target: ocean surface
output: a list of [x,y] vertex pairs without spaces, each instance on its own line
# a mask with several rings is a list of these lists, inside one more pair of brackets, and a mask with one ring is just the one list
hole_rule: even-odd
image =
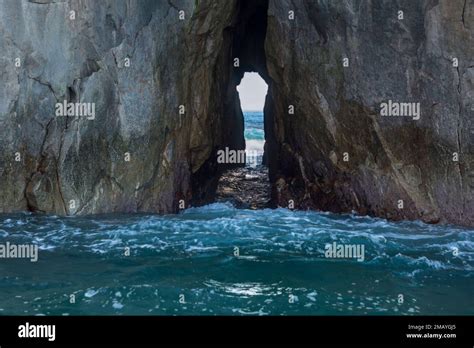
[[247,165],[256,166],[262,163],[262,159],[264,150],[264,145],[265,141],[263,119],[263,113],[260,111],[243,111],[244,117],[244,125],[245,123],[244,135],[246,143],[247,159]]
[[[0,259],[0,315],[106,315],[353,315],[360,314],[383,315],[389,314],[408,315],[474,314],[474,232],[461,227],[428,225],[418,222],[391,222],[375,218],[278,209],[274,210],[238,210],[225,202],[187,210],[177,215],[106,215],[87,217],[61,217],[26,213],[0,216],[0,243],[34,244],[39,246],[38,262],[32,262],[28,259]],[[364,259],[327,257],[326,248],[335,242],[339,244],[364,246]],[[76,300],[71,304],[71,294]]]

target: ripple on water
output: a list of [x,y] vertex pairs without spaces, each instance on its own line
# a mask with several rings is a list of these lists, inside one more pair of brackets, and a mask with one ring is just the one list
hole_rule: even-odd
[[[462,305],[471,303],[474,274],[474,235],[472,230],[454,226],[425,225],[419,222],[394,222],[350,214],[339,215],[306,211],[291,211],[286,209],[240,210],[227,203],[217,203],[202,207],[189,209],[177,215],[162,216],[141,214],[129,215],[118,214],[68,218],[29,214],[13,214],[0,218],[0,242],[30,243],[37,244],[40,250],[39,261],[33,268],[20,260],[10,260],[15,267],[0,263],[0,276],[4,280],[1,290],[7,295],[21,293],[25,298],[10,296],[11,302],[0,303],[4,314],[34,313],[57,314],[97,313],[168,314],[229,314],[252,315],[279,314],[361,314],[366,313],[401,314],[472,314],[474,306]],[[352,259],[325,259],[325,245],[332,243],[357,244],[365,246],[365,259],[362,263]],[[68,304],[68,296],[73,293],[86,300],[71,308]],[[183,293],[187,300],[185,311],[176,300]],[[405,294],[406,302],[400,305],[397,301],[398,294]],[[124,257],[124,247],[130,248],[132,257]],[[240,254],[234,254],[236,246]]]

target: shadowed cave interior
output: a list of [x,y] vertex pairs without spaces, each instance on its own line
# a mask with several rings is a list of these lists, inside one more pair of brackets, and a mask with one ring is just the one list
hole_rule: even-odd
[[[239,94],[244,116],[245,146],[245,151],[240,151],[240,155],[235,156],[237,160],[245,162],[245,165],[238,166],[225,170],[220,177],[217,189],[216,201],[221,202],[231,202],[235,207],[247,209],[262,209],[271,206],[271,188],[268,177],[268,170],[267,166],[263,164],[264,140],[263,113],[263,104],[266,98],[267,88],[268,87],[258,74],[254,73],[246,73],[238,88]],[[221,163],[226,151],[220,151],[218,157],[218,163]]]

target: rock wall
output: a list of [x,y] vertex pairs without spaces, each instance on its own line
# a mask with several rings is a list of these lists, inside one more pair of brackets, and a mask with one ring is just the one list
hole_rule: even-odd
[[[269,153],[271,174],[274,184],[274,197],[280,205],[287,206],[290,199],[299,208],[314,208],[338,212],[356,212],[395,219],[421,219],[427,222],[449,222],[474,226],[474,2],[461,0],[336,1],[324,0],[312,1],[270,0],[266,44],[267,67],[272,81],[267,108],[267,135],[272,149]],[[420,103],[421,117],[381,117],[381,103],[390,101]],[[294,105],[294,114],[289,113],[289,105]],[[294,11],[294,21],[289,18],[290,11]]]
[[[474,26],[474,4],[472,0],[346,0],[292,0],[226,1],[182,0],[34,1],[0,0],[0,147],[0,212],[31,210],[71,215],[110,212],[176,212],[181,204],[201,204],[212,200],[220,172],[226,167],[216,164],[216,151],[223,148],[244,149],[243,120],[236,88],[245,71],[258,71],[270,86],[265,108],[266,153],[275,204],[286,206],[291,199],[299,209],[313,208],[338,212],[356,212],[395,219],[421,219],[428,222],[450,222],[474,226]],[[421,118],[380,116],[381,102],[420,103]],[[95,103],[95,118],[56,116],[56,103]],[[235,57],[240,58],[240,67],[232,66]]]
[[[236,148],[244,148],[242,115],[224,104],[224,100],[233,105],[238,94],[226,91],[231,76],[230,65],[224,64],[232,44],[221,34],[234,20],[236,4],[233,0],[220,3],[189,1],[120,0],[100,1],[91,0],[71,1],[32,1],[0,0],[0,37],[2,86],[0,92],[0,212],[28,210],[71,215],[121,211],[177,212],[180,198],[188,205],[194,197],[207,197],[207,183],[216,172],[204,165],[215,149],[227,144]],[[95,117],[56,117],[55,103],[66,102],[95,103]],[[235,132],[227,132],[226,122],[234,125]],[[193,179],[201,181],[193,189]]]

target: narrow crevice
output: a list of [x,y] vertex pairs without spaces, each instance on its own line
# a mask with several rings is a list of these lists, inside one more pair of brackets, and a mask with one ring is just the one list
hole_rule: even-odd
[[[235,193],[228,196],[238,196],[237,201],[245,200],[245,195],[249,198],[248,202],[238,206],[247,206],[257,208],[262,208],[268,205],[265,189],[260,190],[262,194],[252,195],[252,191],[269,185],[268,170],[265,166],[258,170],[245,167],[245,163],[218,163],[218,151],[226,148],[235,151],[244,151],[246,147],[244,136],[244,115],[240,103],[239,95],[236,89],[246,72],[257,72],[269,87],[272,82],[267,71],[265,49],[265,43],[267,24],[268,0],[256,0],[254,1],[237,1],[232,23],[223,30],[224,47],[225,51],[216,68],[216,79],[222,79],[222,74],[228,74],[224,86],[224,98],[219,123],[221,128],[219,132],[221,140],[214,149],[210,157],[192,177],[193,205],[201,205],[222,199],[222,182],[228,182],[235,190],[228,188]],[[266,112],[272,109],[265,107],[264,114],[265,135],[267,127]],[[264,149],[264,160],[266,165],[267,151],[271,146]],[[263,199],[255,200],[255,196],[261,196]],[[267,98],[267,102],[272,102],[272,98]],[[268,141],[266,135],[264,140]]]
[[467,0],[464,0],[464,3],[462,13],[462,19],[461,17],[463,28],[465,28],[465,13],[467,4]]
[[30,174],[30,176],[26,182],[25,187],[24,196],[26,200],[27,209],[31,212],[41,212],[38,205],[34,192],[35,178],[38,176],[42,176],[46,171],[47,163],[47,155],[45,154],[45,150],[46,144],[48,140],[50,131],[50,127],[54,118],[51,118],[47,124],[45,128],[45,134],[40,149],[40,157],[36,165],[35,171]]
[[[232,75],[229,85],[228,104],[233,103],[235,122],[239,124],[238,134],[232,135],[242,138],[238,141],[244,145],[237,148],[246,148],[243,136],[244,130],[244,115],[236,87],[240,85],[245,73],[257,72],[267,85],[272,84],[268,73],[266,64],[265,45],[267,22],[268,0],[259,1],[242,1],[238,3],[237,15],[235,24],[231,31],[232,45],[231,60],[234,65],[238,58],[238,66],[233,65]],[[264,148],[264,162],[254,167],[246,166],[246,163],[230,164],[225,165],[219,164],[219,179],[217,189],[216,201],[229,201],[239,208],[262,209],[270,206],[271,193],[267,163]],[[264,124],[268,124],[265,120],[266,116],[264,108]],[[266,102],[272,99],[267,98]]]
[[[459,103],[457,126],[456,130],[457,140],[457,146],[458,156],[462,157],[461,131],[461,123],[463,107],[462,104],[462,76],[460,72],[459,67],[456,68],[457,73],[458,81],[457,89],[459,98]],[[457,165],[460,183],[460,189],[463,207],[463,210],[459,214],[459,219],[462,220],[463,211],[465,211],[464,183],[463,176],[463,168],[460,162],[458,160]],[[464,9],[463,11],[463,25],[464,23]]]

